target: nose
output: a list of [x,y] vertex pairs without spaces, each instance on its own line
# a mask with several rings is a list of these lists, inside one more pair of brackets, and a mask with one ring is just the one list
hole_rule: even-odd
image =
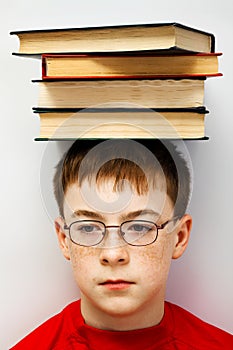
[[101,264],[106,265],[114,266],[115,265],[123,265],[128,263],[129,261],[129,253],[128,248],[129,248],[126,242],[125,243],[119,233],[119,228],[112,226],[111,227],[111,233],[108,225],[108,231],[103,243],[103,247],[100,250],[100,260]]
[[116,247],[104,248],[100,249],[100,254],[99,259],[100,257],[100,263],[103,265],[113,266],[122,265],[128,264],[130,260],[129,254],[128,250],[126,246],[119,246],[121,247]]

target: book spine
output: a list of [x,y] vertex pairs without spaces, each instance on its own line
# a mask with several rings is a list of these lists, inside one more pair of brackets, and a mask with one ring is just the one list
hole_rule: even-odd
[[42,79],[46,79],[47,77],[46,61],[46,59],[45,55],[42,55],[41,57],[41,61],[42,75]]

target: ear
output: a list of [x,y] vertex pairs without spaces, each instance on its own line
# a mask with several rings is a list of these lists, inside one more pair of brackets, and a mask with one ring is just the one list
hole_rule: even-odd
[[65,233],[63,228],[64,226],[64,220],[60,217],[58,217],[55,221],[54,223],[57,236],[60,248],[64,256],[67,260],[70,260],[70,254],[68,242],[68,239]]
[[175,245],[173,253],[172,258],[175,259],[179,258],[184,252],[187,247],[190,235],[192,224],[192,218],[189,214],[185,214],[180,220],[176,229],[176,245]]

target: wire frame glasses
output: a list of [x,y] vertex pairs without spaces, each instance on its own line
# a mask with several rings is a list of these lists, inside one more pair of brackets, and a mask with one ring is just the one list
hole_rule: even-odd
[[107,233],[107,229],[117,229],[119,234],[124,241],[128,244],[134,246],[144,246],[149,245],[155,242],[158,236],[158,230],[162,229],[169,223],[180,218],[181,217],[175,217],[158,226],[156,223],[150,221],[144,220],[131,220],[123,222],[121,225],[117,226],[113,225],[107,227],[103,222],[95,220],[81,220],[72,222],[69,226],[64,225],[64,229],[69,231],[69,236],[72,242],[78,245],[83,246],[89,247],[99,245],[104,239]]

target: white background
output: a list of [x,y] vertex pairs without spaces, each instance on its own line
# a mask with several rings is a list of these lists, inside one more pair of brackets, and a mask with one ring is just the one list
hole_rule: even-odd
[[40,78],[40,61],[15,57],[10,54],[19,49],[16,37],[8,36],[11,30],[85,26],[153,22],[166,22],[175,21],[214,33],[216,37],[216,50],[225,53],[220,59],[220,71],[224,73],[223,78],[211,78],[206,82],[205,103],[210,112],[206,120],[206,134],[210,137],[210,141],[186,143],[193,161],[194,177],[194,192],[189,211],[193,215],[194,223],[190,245],[184,256],[178,261],[174,261],[168,286],[167,298],[181,305],[205,320],[231,332],[233,331],[233,205],[233,164],[232,67],[233,47],[232,43],[233,25],[232,16],[233,10],[231,0],[224,0],[216,2],[209,0],[183,1],[130,0],[104,1],[53,0],[48,1],[14,0],[1,2],[0,22],[1,64],[0,95],[1,110],[0,146],[1,158],[1,205],[0,209],[1,225],[0,273],[1,278],[0,301],[0,349],[7,349],[35,327],[78,296],[78,291],[73,280],[69,264],[63,258],[59,250],[54,232],[51,216],[56,214],[56,210],[47,211],[53,204],[52,200],[44,206],[42,196],[52,198],[51,190],[52,168],[69,144],[36,142],[32,140],[39,135],[39,121],[30,108],[37,105],[38,89],[31,83],[31,79]]

